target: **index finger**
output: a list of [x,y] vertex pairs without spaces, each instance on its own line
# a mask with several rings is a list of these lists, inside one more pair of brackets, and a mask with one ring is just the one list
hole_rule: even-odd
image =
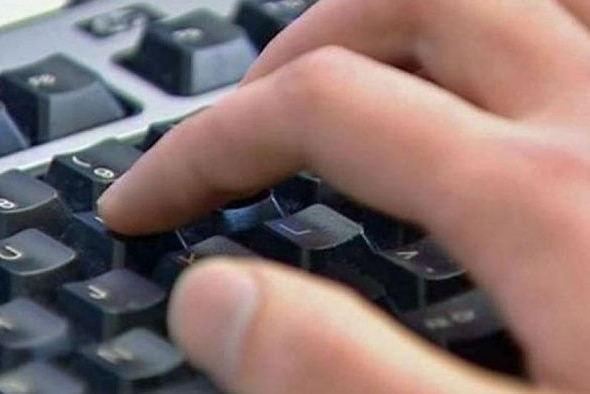
[[490,117],[426,82],[341,49],[324,49],[307,56],[267,77],[246,86],[230,97],[177,127],[148,153],[104,195],[99,204],[101,215],[115,231],[135,234],[165,230],[182,224],[233,198],[263,189],[302,169],[314,170],[338,187],[381,210],[419,221],[420,205],[426,203],[419,197],[444,194],[441,172],[452,171],[453,165],[472,150],[474,124],[481,131],[493,123]]

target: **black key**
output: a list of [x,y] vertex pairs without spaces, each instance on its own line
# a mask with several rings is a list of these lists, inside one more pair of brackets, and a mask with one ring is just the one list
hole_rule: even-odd
[[213,216],[214,224],[217,233],[231,234],[250,229],[265,222],[276,218],[280,218],[282,213],[279,206],[275,202],[271,192],[265,191],[253,197],[236,201],[225,206],[215,212]]
[[113,268],[128,267],[144,274],[149,275],[161,256],[169,252],[180,249],[182,245],[176,235],[169,233],[138,237],[128,237],[119,235],[110,231],[94,211],[88,211],[75,214],[64,236],[65,242],[79,253],[82,263],[82,270],[85,277],[90,277],[102,274]]
[[246,34],[241,28],[206,10],[200,10],[177,18],[150,24],[137,50],[130,56],[122,60],[123,64],[169,93],[184,96],[195,95],[239,81],[256,57],[256,51],[249,41]]
[[100,38],[106,38],[117,34],[126,32],[147,25],[148,23],[163,17],[162,13],[149,6],[141,4],[117,9],[94,17],[81,23],[80,27],[95,37]]
[[62,55],[53,55],[33,64],[3,73],[0,77],[0,97],[5,103],[14,119],[22,131],[34,145],[71,134],[88,128],[117,120],[126,116],[127,112],[123,105],[108,89],[98,75]]
[[28,148],[29,144],[20,131],[8,113],[4,104],[0,100],[0,157],[6,155]]
[[46,362],[39,361],[29,363],[4,373],[0,375],[0,393],[5,394],[85,394],[89,393],[86,384],[78,378]]
[[445,347],[454,353],[483,366],[506,372],[519,373],[523,371],[522,359],[519,350],[506,332],[504,324],[492,306],[480,290],[473,290],[422,309],[404,314],[399,318],[406,324],[428,339]]
[[50,235],[57,237],[61,236],[71,215],[70,211],[62,202],[56,190],[38,179],[17,170],[11,170],[0,175],[0,238],[5,238],[27,228],[37,228]]
[[27,297],[47,301],[52,299],[58,286],[67,281],[76,279],[79,268],[76,252],[56,240],[35,229],[27,229],[13,236],[0,241],[0,301],[4,302],[17,297]]
[[98,393],[121,394],[135,393],[145,387],[156,388],[160,385],[167,385],[186,375],[183,357],[180,351],[162,338],[145,329],[138,328],[127,332],[115,338],[103,343],[90,345],[82,349],[78,369],[86,377]]
[[250,37],[260,51],[282,30],[291,23],[318,0],[242,0],[239,6],[236,16],[236,23],[240,25],[246,29]]
[[307,269],[317,269],[326,261],[341,261],[351,259],[358,259],[361,255],[366,256],[370,251],[364,238],[362,227],[324,205],[314,205],[288,217],[265,222],[263,226],[236,237],[256,251],[266,256],[273,258]]
[[207,109],[209,106],[205,106],[182,117],[170,120],[155,123],[150,125],[148,132],[141,146],[141,148],[144,152],[150,149],[166,134],[176,126],[189,117],[196,115],[201,112]]
[[109,139],[98,144],[77,152],[58,156],[53,159],[46,180],[58,190],[71,208],[76,212],[93,209],[97,200],[103,192],[138,160],[142,152],[129,145],[113,139]]
[[254,252],[239,244],[223,236],[214,236],[203,241],[193,245],[187,250],[183,250],[170,253],[164,256],[155,268],[153,276],[154,280],[163,287],[170,290],[183,270],[197,263],[202,258],[221,255],[239,257],[254,257],[258,256]]
[[385,257],[412,275],[416,292],[407,292],[406,286],[392,285],[390,289],[400,308],[405,310],[424,307],[430,304],[462,293],[472,287],[465,270],[461,267],[457,266],[443,248],[428,237],[415,243],[407,245],[392,251],[381,253]]
[[162,289],[153,283],[133,272],[125,269],[117,269],[87,281],[69,283],[62,286],[59,293],[59,304],[62,309],[94,337],[105,339],[109,338],[134,326],[150,326],[156,329],[162,329],[164,324],[166,294]]
[[4,369],[32,359],[46,359],[69,353],[72,349],[72,344],[70,328],[67,320],[49,311],[36,303],[24,298],[19,298],[0,306],[0,363]]
[[305,172],[299,174],[274,188],[274,193],[279,204],[289,213],[294,213],[314,204],[324,204],[363,226],[366,236],[372,245],[380,249],[392,249],[413,241],[417,238],[417,231],[412,226],[377,212],[356,202],[337,191],[321,178],[310,173]]

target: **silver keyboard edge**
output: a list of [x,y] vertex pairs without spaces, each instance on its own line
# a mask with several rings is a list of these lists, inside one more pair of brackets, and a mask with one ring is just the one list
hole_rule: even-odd
[[[0,59],[0,72],[34,62],[54,53],[64,53],[99,73],[110,86],[141,103],[144,111],[119,121],[97,127],[57,140],[0,158],[0,173],[14,168],[34,172],[42,172],[55,155],[79,150],[108,138],[116,138],[122,140],[135,140],[143,136],[151,123],[184,116],[206,106],[213,104],[236,87],[230,86],[194,97],[178,97],[169,95],[115,63],[111,56],[133,47],[139,41],[141,30],[125,33],[114,39],[97,40],[80,31],[76,24],[83,20],[110,10],[135,4],[146,4],[167,12],[167,17],[173,17],[198,8],[208,8],[222,15],[229,15],[238,0],[119,0],[115,2],[103,0],[85,4],[33,23],[0,33],[0,53],[14,53],[15,57]],[[63,39],[70,40],[68,46],[61,48],[53,43]],[[24,43],[15,49],[14,42]],[[31,46],[26,50],[27,43]]]

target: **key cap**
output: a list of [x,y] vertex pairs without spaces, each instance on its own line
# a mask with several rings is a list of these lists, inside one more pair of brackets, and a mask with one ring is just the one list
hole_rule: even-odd
[[102,339],[110,338],[134,326],[149,326],[159,330],[164,326],[166,294],[160,287],[135,273],[125,269],[116,269],[104,274],[86,281],[68,283],[62,286],[59,292],[59,306],[64,311],[94,337]]
[[56,156],[53,160],[45,180],[57,189],[68,204],[75,212],[90,210],[95,208],[96,202],[102,193],[140,158],[142,152],[132,146],[110,138],[100,143],[77,152]]
[[32,359],[46,359],[71,352],[72,346],[70,327],[67,321],[36,303],[24,298],[19,298],[0,306],[0,363],[4,369]]
[[318,0],[242,0],[239,5],[236,15],[236,23],[245,28],[252,40],[260,51],[282,30],[286,27],[313,5]]
[[36,228],[52,236],[59,238],[64,231],[71,214],[59,197],[58,193],[55,189],[43,182],[29,175],[17,170],[11,170],[0,175],[0,238],[5,238],[27,228]]
[[113,10],[103,14],[95,16],[87,20],[82,22],[79,26],[88,33],[97,38],[107,38],[117,34],[123,33],[146,25],[150,22],[154,21],[163,17],[162,13],[149,6],[141,4],[138,4]]
[[83,263],[81,268],[85,277],[90,277],[102,274],[113,268],[129,267],[143,274],[149,275],[162,255],[179,249],[183,246],[175,235],[171,233],[158,234],[139,237],[128,237],[116,234],[110,231],[94,211],[88,211],[75,214],[64,236],[64,242],[78,252]]
[[420,234],[415,228],[410,225],[377,212],[356,202],[337,191],[321,178],[308,172],[299,174],[274,188],[274,194],[279,204],[289,213],[295,213],[313,204],[324,204],[363,226],[366,236],[372,245],[380,249],[392,249],[416,240]]
[[6,72],[0,75],[0,97],[26,137],[34,144],[39,144],[86,129],[123,118],[128,114],[124,105],[112,94],[98,75],[63,55],[52,55],[36,63]]
[[418,242],[404,246],[390,252],[382,252],[383,256],[402,268],[412,275],[414,291],[407,291],[407,286],[402,283],[395,283],[390,286],[390,290],[398,305],[401,309],[406,310],[417,308],[422,308],[432,303],[451,297],[468,290],[472,287],[465,270],[461,267],[457,266],[443,248],[430,238],[426,237]]
[[265,222],[263,226],[235,237],[244,244],[248,245],[254,250],[266,256],[273,258],[307,269],[316,269],[327,260],[338,261],[356,258],[361,254],[371,253],[363,236],[363,231],[362,227],[327,207],[317,204],[290,216]]
[[153,275],[154,281],[166,289],[171,290],[176,280],[185,269],[197,263],[201,259],[206,257],[217,256],[250,257],[257,257],[256,253],[237,243],[224,236],[214,236],[203,241],[193,245],[187,250],[183,250],[170,253],[162,257],[155,269]]
[[4,104],[0,100],[0,157],[28,148],[29,144],[20,131],[8,113]]
[[79,267],[76,252],[56,240],[35,229],[27,229],[13,236],[0,241],[0,301],[4,302],[17,297],[27,297],[42,301],[47,301],[54,298],[56,288],[63,283],[77,278]]
[[515,373],[523,370],[522,358],[515,344],[505,331],[505,326],[492,306],[480,290],[472,290],[457,296],[415,311],[404,314],[400,317],[401,321],[428,339],[471,361],[490,368],[506,372]]
[[237,82],[245,73],[256,57],[256,51],[249,41],[246,34],[241,28],[206,10],[200,10],[171,20],[152,23],[148,26],[139,46],[135,52],[122,60],[123,64],[146,79],[173,95],[189,96],[194,95]]
[[138,328],[127,332],[115,338],[100,344],[93,344],[82,349],[78,369],[88,380],[98,393],[121,394],[135,393],[146,387],[156,388],[160,385],[167,385],[186,375],[182,353],[172,345],[149,330]]
[[145,152],[152,148],[162,137],[183,120],[181,119],[176,119],[174,120],[166,121],[155,123],[150,126],[146,137],[142,146],[142,150]]
[[265,222],[266,221],[281,217],[280,207],[274,202],[272,194],[269,190],[252,197],[236,201],[225,206],[215,212],[213,218],[216,231],[225,234],[231,234],[247,230]]
[[85,383],[77,377],[63,371],[50,363],[44,362],[31,362],[12,370],[5,372],[0,375],[0,393],[5,394],[88,394],[89,392]]

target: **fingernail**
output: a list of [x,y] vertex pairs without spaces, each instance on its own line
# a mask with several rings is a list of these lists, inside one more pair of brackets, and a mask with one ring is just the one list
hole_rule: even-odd
[[258,305],[259,291],[257,284],[248,271],[238,263],[228,263],[226,259],[220,260],[205,263],[189,272],[181,279],[174,290],[170,307],[170,326],[172,334],[191,359],[198,367],[203,368],[214,377],[223,381],[229,381],[237,371],[245,335]]

